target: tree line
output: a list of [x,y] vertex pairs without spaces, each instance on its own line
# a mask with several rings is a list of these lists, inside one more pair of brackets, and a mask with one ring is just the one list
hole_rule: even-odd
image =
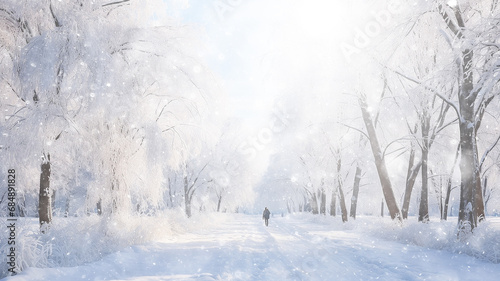
[[[385,31],[372,40],[365,52],[350,54],[347,81],[331,75],[332,82],[319,91],[306,79],[315,79],[305,74],[287,86],[308,93],[299,97],[283,95],[283,99],[296,117],[280,121],[285,125],[267,145],[274,147],[267,167],[253,161],[257,150],[249,157],[245,135],[238,120],[227,119],[223,111],[221,89],[205,64],[197,56],[197,34],[188,27],[178,25],[154,14],[165,9],[163,1],[150,0],[145,6],[134,1],[75,1],[71,3],[51,1],[2,1],[0,12],[2,110],[1,114],[3,170],[14,167],[20,171],[19,215],[33,215],[35,205],[43,232],[50,223],[56,199],[66,215],[96,213],[107,216],[130,212],[153,214],[167,208],[182,208],[189,217],[195,210],[236,211],[256,196],[252,190],[258,183],[269,186],[277,200],[285,202],[290,213],[298,210],[333,215],[340,211],[343,222],[379,208],[381,199],[393,220],[407,219],[412,208],[418,210],[418,221],[430,220],[430,202],[437,202],[440,218],[446,220],[453,202],[452,192],[459,191],[458,210],[459,233],[470,233],[486,216],[488,202],[494,202],[495,188],[487,179],[495,181],[498,174],[498,98],[498,1],[465,1],[455,4],[444,1],[422,1],[390,19]],[[415,191],[419,187],[418,208],[414,207]],[[259,178],[265,168],[264,182]],[[316,78],[325,81],[326,74]]]
[[[345,204],[346,180],[352,185],[346,190],[352,195],[350,216],[354,218],[359,204],[374,204],[376,200],[360,201],[360,184],[381,186],[381,196],[392,219],[402,220],[408,217],[413,190],[418,187],[418,221],[429,221],[430,196],[435,195],[441,219],[448,219],[451,192],[457,187],[459,192],[458,209],[458,233],[470,233],[486,216],[485,207],[496,191],[488,182],[488,178],[495,178],[498,173],[498,127],[496,123],[498,116],[498,32],[497,17],[499,12],[497,1],[461,1],[457,3],[446,1],[421,1],[386,20],[385,31],[371,40],[370,45],[361,52],[350,53],[348,73],[352,76],[342,94],[334,95],[338,106],[329,110],[337,113],[321,119],[310,118],[300,129],[310,131],[304,146],[298,149],[293,171],[279,176],[287,179],[286,188],[294,187],[288,199],[289,209],[303,209],[306,205],[315,213],[325,213],[325,195],[331,191],[331,214],[335,213],[335,201],[340,202],[343,221],[347,221],[348,216]],[[319,95],[320,103],[331,102],[332,98],[324,93]]]

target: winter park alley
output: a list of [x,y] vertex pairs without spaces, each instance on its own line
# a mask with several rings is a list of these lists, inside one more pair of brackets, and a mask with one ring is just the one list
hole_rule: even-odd
[[500,280],[500,0],[357,0],[343,1],[321,0],[91,0],[0,0],[0,281],[76,281],[242,280],[261,281],[302,280]]
[[[473,257],[465,255],[456,255],[446,251],[441,251],[384,240],[384,238],[358,232],[354,224],[341,230],[330,230],[339,228],[326,217],[318,217],[312,221],[310,215],[275,216],[270,219],[269,227],[265,227],[259,215],[226,214],[212,227],[199,229],[191,233],[170,237],[151,243],[129,247],[105,257],[101,260],[77,267],[31,268],[16,276],[8,277],[4,281],[24,281],[49,280],[56,281],[79,280],[125,280],[129,281],[190,280],[494,280],[498,275],[498,264],[483,262]],[[366,226],[372,218],[360,218],[358,223]]]

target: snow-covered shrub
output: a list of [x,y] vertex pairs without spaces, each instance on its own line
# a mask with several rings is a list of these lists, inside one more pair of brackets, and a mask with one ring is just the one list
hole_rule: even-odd
[[[167,211],[157,216],[116,216],[107,218],[94,215],[82,217],[55,218],[49,232],[41,236],[37,218],[19,219],[16,230],[16,261],[20,270],[32,267],[48,267],[75,266],[96,261],[107,255],[128,247],[153,241],[170,240],[196,230],[210,228],[225,220],[225,216],[220,214],[194,214],[189,220],[181,209]],[[0,249],[2,257],[0,271],[0,277],[6,277],[8,268],[4,260],[9,246],[5,238],[0,241]]]
[[341,219],[336,217],[313,215],[309,213],[298,213],[291,216],[302,219],[305,219],[333,231],[350,231],[364,234],[368,236],[380,238],[391,241],[397,241],[405,245],[413,245],[425,248],[447,251],[458,254],[466,254],[477,258],[483,260],[495,263],[500,263],[500,219],[496,218],[490,218],[480,224],[475,228],[473,233],[464,240],[459,240],[457,234],[457,223],[454,219],[447,221],[441,221],[437,218],[432,219],[427,223],[418,222],[416,218],[412,217],[402,222],[394,221],[387,217],[358,216],[356,220],[350,220],[346,223],[342,223]]
[[416,218],[411,218],[400,224],[387,218],[373,217],[365,217],[360,219],[356,220],[357,230],[376,237],[380,237],[384,239],[398,241],[405,244],[415,245],[420,247],[443,250],[459,254],[465,254],[473,256],[479,259],[496,263],[500,263],[500,229],[494,219],[480,223],[473,233],[464,240],[459,240],[457,234],[457,223],[455,220],[447,221],[432,220],[428,223],[419,223]]

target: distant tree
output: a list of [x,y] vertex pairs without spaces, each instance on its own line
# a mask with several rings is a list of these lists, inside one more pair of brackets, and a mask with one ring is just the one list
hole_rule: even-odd
[[184,193],[183,195],[185,203],[185,212],[188,217],[192,217],[192,205],[193,197],[196,191],[207,184],[212,180],[208,178],[207,170],[206,170],[209,162],[203,162],[195,161],[185,165],[183,173],[183,187]]
[[341,149],[337,148],[333,153],[335,157],[336,161],[336,183],[337,189],[336,187],[337,192],[335,192],[332,196],[332,206],[331,210],[335,210],[334,203],[336,198],[335,193],[338,193],[338,195],[340,206],[342,219],[343,223],[348,221],[348,216],[345,199],[343,182],[341,171],[342,173],[342,162]]
[[357,206],[359,194],[360,183],[362,176],[362,170],[359,164],[356,164],[356,168],[354,176],[353,186],[353,190],[352,194],[351,201],[349,216],[354,219],[356,218]]

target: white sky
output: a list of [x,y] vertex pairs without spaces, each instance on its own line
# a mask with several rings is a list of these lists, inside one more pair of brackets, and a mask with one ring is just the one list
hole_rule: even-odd
[[[269,124],[271,113],[276,110],[278,100],[287,102],[287,111],[296,111],[300,119],[320,120],[341,107],[337,103],[342,99],[341,95],[352,88],[360,75],[349,76],[358,71],[350,65],[360,66],[365,73],[369,67],[363,64],[362,54],[356,57],[356,64],[347,59],[341,48],[342,44],[360,47],[355,42],[358,30],[368,30],[374,24],[383,27],[391,18],[380,18],[380,14],[388,15],[388,2],[384,0],[368,1],[295,0],[167,0],[171,7],[170,14],[178,18],[184,23],[198,27],[203,31],[208,48],[203,55],[211,70],[221,79],[223,86],[229,97],[229,108],[236,117],[243,119],[249,138],[254,137]],[[270,145],[254,159],[254,165],[264,172],[268,164],[268,155],[274,150]],[[331,104],[318,108],[307,104],[317,96]],[[270,186],[264,182],[258,186],[257,193],[262,196]],[[256,201],[272,205],[271,199],[264,196]],[[282,136],[274,138],[282,140]]]
[[194,0],[172,0],[171,13],[180,18],[183,22],[196,25],[206,31],[206,40],[210,47],[205,58],[214,72],[221,77],[225,89],[229,95],[234,114],[253,124],[265,122],[277,96],[285,96],[296,89],[302,87],[304,83],[314,84],[314,77],[328,74],[333,78],[344,71],[346,61],[340,49],[340,43],[352,41],[353,29],[357,26],[363,28],[364,21],[360,19],[368,14],[373,5],[358,5],[359,1],[336,1],[276,0],[272,1],[258,0],[212,0],[208,1]]

